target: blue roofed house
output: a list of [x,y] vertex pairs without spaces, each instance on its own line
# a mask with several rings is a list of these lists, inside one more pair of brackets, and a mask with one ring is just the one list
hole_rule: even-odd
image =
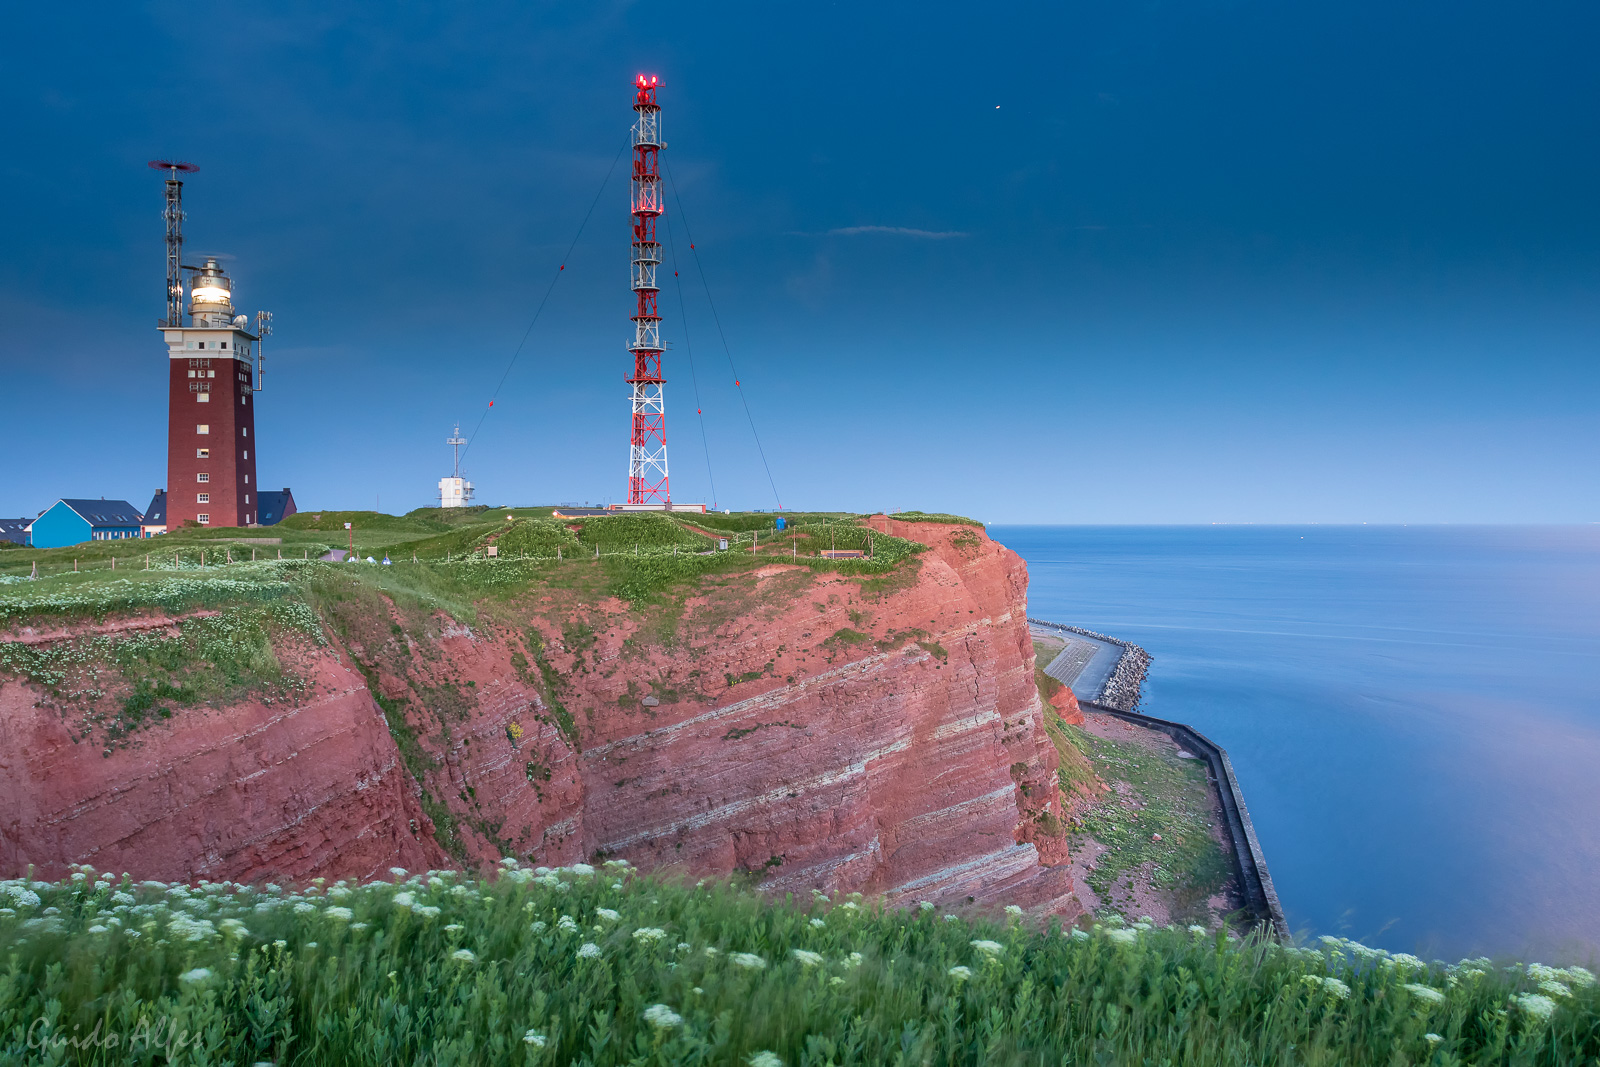
[[261,491],[258,495],[258,526],[273,526],[298,512],[290,489],[286,487],[281,491]]
[[44,512],[29,525],[30,544],[37,548],[55,548],[96,540],[138,539],[144,517],[125,500],[62,499]]
[[27,545],[27,527],[30,521],[26,517],[13,519],[0,518],[0,542],[8,542],[20,545]]
[[144,514],[141,526],[141,536],[150,537],[167,532],[167,504],[166,492],[163,488],[156,491]]

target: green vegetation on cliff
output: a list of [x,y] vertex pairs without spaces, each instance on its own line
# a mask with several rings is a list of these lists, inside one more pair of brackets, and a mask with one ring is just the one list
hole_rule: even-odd
[[193,889],[79,871],[69,883],[0,882],[0,1061],[21,1063],[350,1065],[355,1064],[685,1064],[808,1067],[896,1064],[1374,1065],[1589,1065],[1600,1052],[1600,990],[1588,970],[1466,961],[1446,967],[1328,937],[1315,949],[1188,929],[1110,923],[1064,929],[1011,914],[990,919],[923,905],[896,912],[854,899],[773,902],[737,886],[674,883],[636,876],[622,864],[522,871],[511,866],[491,883],[440,872],[360,885],[315,883],[298,892],[206,882]]

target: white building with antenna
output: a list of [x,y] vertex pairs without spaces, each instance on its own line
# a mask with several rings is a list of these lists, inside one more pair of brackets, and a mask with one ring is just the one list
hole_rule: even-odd
[[444,508],[465,507],[473,497],[474,487],[462,477],[459,463],[461,448],[468,443],[461,435],[458,422],[452,436],[446,443],[453,448],[453,472],[451,476],[440,479],[438,483],[439,507]]

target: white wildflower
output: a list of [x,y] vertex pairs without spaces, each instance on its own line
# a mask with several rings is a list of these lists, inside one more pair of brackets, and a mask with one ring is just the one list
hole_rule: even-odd
[[1105,931],[1106,937],[1119,943],[1128,944],[1135,944],[1138,939],[1138,931],[1134,929],[1122,928],[1116,928]]
[[809,920],[809,924],[812,928],[819,929],[825,928],[826,922],[820,918],[813,918]]
[[354,932],[359,932],[369,928],[369,924],[364,922],[355,922],[350,924],[349,929]]
[[353,911],[345,907],[334,906],[326,909],[324,913],[327,918],[337,921],[347,922],[353,919]]
[[784,1067],[783,1062],[775,1053],[767,1050],[762,1050],[753,1054],[747,1061],[749,1067]]
[[440,915],[441,909],[435,906],[419,905],[414,908],[414,913],[425,919],[431,919]]
[[1554,980],[1546,980],[1539,983],[1539,987],[1543,992],[1553,996],[1568,997],[1572,995],[1569,986],[1562,982]]
[[527,1044],[536,1048],[545,1048],[547,1041],[546,1035],[532,1029],[528,1029],[523,1036],[523,1041]]
[[467,964],[475,963],[477,958],[475,954],[469,949],[458,949],[451,953],[451,959],[455,961]]
[[646,927],[637,929],[632,934],[634,939],[644,944],[654,944],[666,938],[666,932],[660,928]]
[[98,924],[88,928],[87,932],[91,934],[104,934],[109,932],[109,928],[103,925],[98,925]]
[[1004,910],[1007,915],[1013,918],[1018,918],[1022,916],[1023,910],[1020,906],[1012,904],[1005,906]]
[[1546,1021],[1552,1016],[1556,1008],[1556,1003],[1548,997],[1537,994],[1526,994],[1512,998],[1512,1003],[1532,1018],[1541,1021]]
[[1198,936],[1205,936],[1208,932],[1205,926],[1198,925],[1189,925],[1187,928],[1189,932]]
[[293,909],[294,913],[298,915],[303,915],[312,913],[316,911],[316,907],[313,905],[304,901],[301,901],[294,904]]
[[675,1028],[683,1022],[682,1017],[664,1004],[656,1004],[647,1008],[643,1014],[644,1019],[657,1029],[665,1030]]
[[1335,978],[1312,975],[1306,975],[1300,980],[1304,983],[1341,1000],[1349,999],[1350,987],[1345,983]]
[[443,927],[444,932],[453,935],[463,932],[465,928],[464,925],[457,923],[452,923]]
[[135,903],[135,897],[125,892],[119,891],[112,894],[111,901],[117,905],[131,905]]
[[1573,985],[1586,986],[1595,984],[1597,976],[1581,966],[1570,966],[1565,968],[1566,980]]
[[962,965],[949,967],[947,974],[960,982],[970,979],[973,972],[969,967]]
[[719,950],[713,946],[707,946],[704,950],[704,954],[708,957],[714,957],[719,954]]
[[392,900],[393,905],[399,908],[404,908],[408,909],[414,906],[415,900],[414,895],[409,892],[396,893]]
[[623,884],[620,882],[616,882],[611,885],[612,890],[619,890],[623,889]]
[[1441,1035],[1434,1033],[1428,1033],[1424,1035],[1424,1039],[1431,1047],[1436,1046],[1444,1040]]
[[1078,940],[1089,940],[1091,935],[1086,931],[1075,926],[1070,929],[1069,934],[1071,938]]
[[860,905],[854,901],[847,901],[839,906],[842,910],[851,911],[860,911]]
[[1003,952],[1004,946],[998,942],[991,940],[976,939],[970,941],[971,946],[984,955],[991,958],[996,957]]
[[817,966],[824,962],[824,957],[820,954],[811,951],[800,949],[795,949],[791,951],[791,955],[805,967]]
[[858,967],[863,963],[864,959],[863,955],[858,952],[852,952],[842,961],[842,965],[848,968],[854,968]]
[[212,973],[210,969],[201,967],[189,970],[179,975],[179,980],[188,983],[199,983],[211,977]]
[[959,922],[959,916],[951,914],[946,914],[944,917],[945,921],[952,923]]
[[609,922],[616,922],[620,917],[619,913],[615,910],[606,908],[597,908],[595,914],[600,918]]
[[501,866],[509,870],[513,870],[519,867],[519,862],[513,857],[508,856],[502,858],[499,862]]
[[543,932],[547,928],[547,924],[541,920],[531,923],[530,931],[536,934]]
[[564,932],[576,932],[579,926],[571,915],[562,915],[557,923],[558,929]]
[[766,962],[761,956],[750,953],[739,952],[730,954],[730,961],[741,968],[758,970],[765,968]]
[[391,867],[389,870],[396,880],[405,879],[409,873],[406,869],[399,867]]
[[934,910],[935,906],[932,901],[922,900],[918,902],[918,908],[924,912],[928,912]]
[[1442,992],[1429,986],[1416,983],[1406,983],[1402,987],[1417,998],[1431,1005],[1439,1005],[1445,1003],[1446,997]]
[[577,953],[577,958],[582,959],[589,959],[598,958],[601,954],[600,948],[595,944],[591,942],[587,942],[581,945]]
[[594,874],[595,868],[588,864],[582,863],[577,863],[570,866],[568,869],[572,874],[582,876],[588,876]]

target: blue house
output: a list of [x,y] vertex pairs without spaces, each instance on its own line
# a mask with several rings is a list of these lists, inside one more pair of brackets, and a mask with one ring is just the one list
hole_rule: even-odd
[[166,491],[162,489],[156,491],[149,506],[144,514],[141,529],[142,536],[147,537],[167,533],[166,512],[167,499]]
[[55,548],[96,540],[136,539],[141,536],[142,515],[127,502],[119,500],[62,499],[35,519],[28,528],[31,546],[38,548]]
[[15,519],[0,518],[0,541],[5,541],[20,545],[27,545],[27,535],[26,530],[30,520],[24,517]]
[[293,499],[291,489],[286,487],[281,491],[261,491],[258,495],[258,503],[257,524],[261,526],[272,526],[297,513],[297,508]]

